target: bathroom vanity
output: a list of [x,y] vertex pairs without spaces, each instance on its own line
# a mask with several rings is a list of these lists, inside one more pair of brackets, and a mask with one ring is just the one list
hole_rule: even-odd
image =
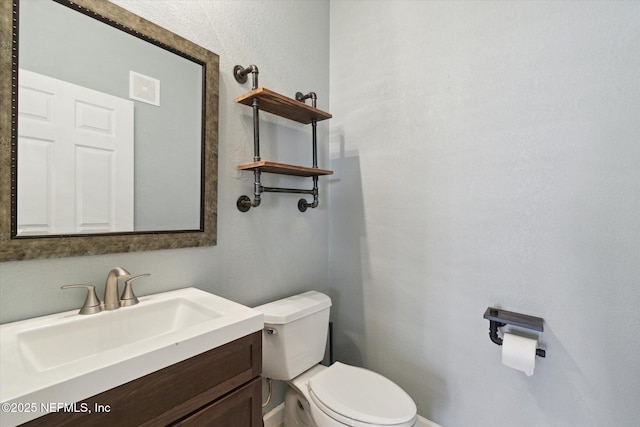
[[10,427],[19,425],[36,426],[132,426],[199,425],[229,427],[261,427],[261,388],[263,315],[258,311],[199,289],[184,288],[178,290],[143,296],[136,305],[87,315],[78,314],[76,310],[0,325],[0,371],[2,375],[0,425]]
[[261,332],[255,332],[219,347],[170,366],[77,403],[75,407],[76,412],[56,412],[38,418],[23,425],[28,426],[102,426],[107,425],[130,426],[185,426],[256,427],[261,426],[261,357],[262,339]]

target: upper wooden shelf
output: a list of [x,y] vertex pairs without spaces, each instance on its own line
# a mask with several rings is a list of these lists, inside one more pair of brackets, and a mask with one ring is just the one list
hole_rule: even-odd
[[332,115],[316,108],[314,108],[304,103],[272,91],[263,87],[260,87],[237,98],[235,101],[248,106],[252,106],[253,97],[259,99],[259,109],[304,124],[310,124],[314,118],[317,121],[331,119]]
[[287,164],[263,160],[261,161],[243,164],[237,166],[237,170],[251,170],[258,169],[263,172],[268,173],[280,174],[307,177],[333,174],[333,172],[329,170]]

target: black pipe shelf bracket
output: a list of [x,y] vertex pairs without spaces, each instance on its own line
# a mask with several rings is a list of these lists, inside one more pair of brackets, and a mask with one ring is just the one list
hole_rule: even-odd
[[[235,102],[252,107],[253,111],[254,143],[254,155],[253,162],[239,165],[236,169],[254,171],[254,200],[244,194],[238,198],[236,205],[241,212],[247,212],[250,208],[259,206],[261,202],[261,194],[265,192],[303,194],[313,196],[313,201],[309,202],[303,198],[298,201],[298,209],[303,213],[309,208],[315,208],[319,205],[318,176],[329,175],[334,172],[318,168],[317,143],[317,122],[323,120],[331,118],[331,114],[327,113],[316,108],[317,96],[315,92],[310,92],[305,95],[301,92],[297,92],[294,99],[282,95],[263,87],[258,87],[258,68],[255,64],[247,67],[236,65],[233,70],[234,78],[241,84],[248,82],[248,75],[252,74],[252,91],[236,98]],[[312,167],[293,165],[262,160],[260,156],[259,115],[260,110],[301,123],[312,125]],[[313,189],[282,188],[262,186],[261,173],[269,173],[294,176],[309,177],[313,178]],[[305,103],[306,99],[311,99],[311,107]]]
[[[541,318],[509,311],[496,308],[489,307],[485,312],[483,317],[489,320],[490,324],[490,329],[489,336],[492,342],[498,345],[502,345],[503,341],[501,337],[498,336],[498,328],[508,325],[512,325],[517,327],[543,332],[544,328],[543,329],[544,320]],[[536,355],[540,357],[546,357],[546,350],[542,349],[536,349]]]

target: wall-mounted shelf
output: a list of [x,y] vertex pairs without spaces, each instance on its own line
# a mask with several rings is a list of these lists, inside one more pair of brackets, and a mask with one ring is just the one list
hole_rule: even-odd
[[263,160],[260,161],[243,164],[237,166],[237,170],[253,170],[258,169],[262,172],[267,173],[279,174],[296,176],[307,177],[326,175],[330,175],[334,173],[329,170],[287,164]]
[[313,120],[320,121],[332,118],[332,115],[328,113],[308,105],[302,102],[285,96],[263,87],[260,87],[236,98],[236,103],[240,103],[251,107],[254,99],[258,99],[260,110],[265,111],[290,120],[305,124],[311,124]]
[[[332,171],[318,168],[317,155],[317,122],[331,118],[331,114],[315,108],[317,96],[314,91],[304,95],[300,92],[296,92],[295,99],[283,95],[263,87],[258,87],[258,68],[254,65],[245,68],[241,66],[234,67],[234,76],[239,83],[246,83],[248,74],[252,74],[252,91],[236,98],[236,102],[253,108],[254,144],[254,155],[253,162],[237,165],[238,170],[254,171],[254,200],[245,195],[239,197],[236,204],[238,209],[243,212],[247,212],[250,208],[259,206],[261,201],[261,194],[264,192],[305,194],[313,196],[313,202],[308,202],[303,198],[298,201],[298,208],[302,213],[309,208],[315,208],[319,205],[318,192],[318,176],[331,175]],[[313,166],[309,167],[264,160],[260,159],[259,114],[260,110],[300,123],[312,125],[312,144]],[[270,187],[262,186],[261,177],[262,172],[268,173],[304,177],[311,177],[313,181],[313,189],[308,189]],[[305,104],[305,99],[311,99],[312,106]]]

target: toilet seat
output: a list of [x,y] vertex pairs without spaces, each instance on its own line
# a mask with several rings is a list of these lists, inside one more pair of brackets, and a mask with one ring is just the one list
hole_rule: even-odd
[[337,362],[311,378],[307,385],[311,399],[326,415],[348,426],[379,426],[410,427],[414,425],[417,415],[417,409],[413,401],[408,394],[397,385],[385,377],[372,371]]

